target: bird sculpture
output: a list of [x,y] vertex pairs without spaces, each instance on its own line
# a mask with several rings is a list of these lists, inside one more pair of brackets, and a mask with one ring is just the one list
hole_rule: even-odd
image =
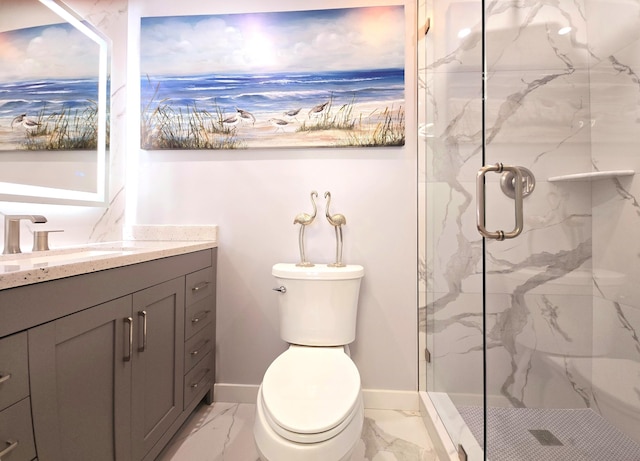
[[317,213],[317,209],[316,204],[314,199],[318,197],[318,193],[316,191],[312,191],[310,196],[313,208],[313,214],[311,215],[307,213],[301,213],[296,216],[293,222],[295,224],[300,224],[299,237],[299,243],[300,255],[301,261],[295,265],[302,267],[311,267],[315,265],[307,260],[305,253],[304,236],[305,228],[314,221]]
[[344,267],[345,265],[342,261],[342,249],[343,245],[342,232],[342,226],[346,224],[346,219],[344,215],[338,214],[331,215],[329,211],[331,200],[331,193],[328,191],[323,195],[327,201],[325,214],[328,221],[334,228],[336,236],[336,262],[328,265],[332,267]]
[[37,122],[28,118],[26,112],[14,118],[11,123],[11,128],[13,129],[15,125],[22,126],[28,130],[34,129],[40,126],[40,123]]

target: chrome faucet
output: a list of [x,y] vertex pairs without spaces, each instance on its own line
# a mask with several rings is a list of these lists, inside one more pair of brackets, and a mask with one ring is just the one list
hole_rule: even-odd
[[4,228],[4,247],[3,254],[12,254],[21,253],[20,246],[20,220],[27,219],[35,223],[46,223],[47,219],[43,216],[39,215],[5,215]]

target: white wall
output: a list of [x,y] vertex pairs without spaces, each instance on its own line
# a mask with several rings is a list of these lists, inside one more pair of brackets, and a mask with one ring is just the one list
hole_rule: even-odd
[[[417,390],[417,245],[416,186],[417,178],[415,5],[407,1],[405,5],[406,21],[406,144],[403,148],[305,149],[226,151],[140,151],[136,132],[131,129],[128,147],[128,172],[137,171],[137,177],[128,179],[127,224],[219,224],[217,382],[231,384],[259,384],[268,365],[286,346],[279,337],[276,297],[271,288],[276,285],[269,271],[275,262],[298,262],[297,227],[292,224],[295,214],[310,210],[309,194],[314,188],[322,196],[328,189],[333,195],[332,211],[346,215],[344,262],[363,264],[366,272],[361,291],[357,338],[351,348],[353,357],[360,371],[364,389]],[[131,0],[129,4],[128,126],[137,127],[139,101],[137,47],[141,16],[237,13],[301,9],[299,3],[292,0],[266,3],[259,0],[209,5],[198,0],[144,2]],[[307,253],[315,262],[330,262],[334,255],[334,231],[321,216],[307,231]],[[398,1],[306,1],[304,9],[335,8],[382,5]],[[324,201],[320,200],[319,215],[324,214]]]

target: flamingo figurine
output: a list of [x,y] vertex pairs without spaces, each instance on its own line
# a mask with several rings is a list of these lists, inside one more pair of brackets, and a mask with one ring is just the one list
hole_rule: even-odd
[[313,214],[303,213],[298,214],[294,219],[293,224],[300,224],[299,237],[299,246],[300,252],[301,262],[296,264],[296,266],[305,267],[313,267],[314,264],[306,260],[304,241],[304,236],[305,228],[314,221],[317,213],[317,209],[316,204],[314,199],[318,197],[318,193],[316,191],[312,191],[310,195],[313,208]]
[[345,265],[342,261],[342,249],[343,245],[342,232],[342,225],[346,225],[346,220],[345,216],[341,214],[337,214],[331,215],[329,211],[331,200],[331,195],[328,190],[324,195],[325,199],[327,199],[326,210],[325,214],[327,219],[332,226],[334,226],[336,237],[336,262],[328,265],[331,267],[344,267]]

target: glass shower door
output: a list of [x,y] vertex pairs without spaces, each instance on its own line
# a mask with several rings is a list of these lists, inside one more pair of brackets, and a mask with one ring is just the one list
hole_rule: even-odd
[[[424,231],[422,325],[426,334],[425,389],[453,443],[469,460],[513,461],[640,460],[640,238],[640,183],[635,172],[640,171],[640,3],[597,0],[542,2],[428,0],[420,6],[431,21],[421,71],[423,121],[420,127],[424,151],[421,225]],[[522,221],[518,224],[516,191],[523,184]],[[512,170],[499,171],[498,163],[526,173],[522,179]],[[501,239],[502,234],[519,230],[516,237]],[[490,235],[483,237],[476,229],[480,223]]]
[[[638,20],[619,17],[630,35],[617,37],[613,30],[603,35],[598,17],[608,6],[622,15],[631,13],[629,5],[603,1],[517,2],[498,0],[484,3],[483,165],[490,169],[476,195],[481,223],[489,229],[521,229],[520,235],[484,234],[483,251],[485,398],[483,443],[490,461],[640,460],[640,410],[638,389],[638,374],[624,369],[640,370],[637,335],[638,319],[631,304],[622,308],[626,272],[638,255],[624,254],[624,243],[610,241],[612,234],[625,235],[625,226],[637,224],[637,217],[628,216],[628,208],[638,210],[632,190],[632,173],[605,165],[627,166],[635,161],[627,142],[637,143],[638,78],[633,69],[639,70]],[[496,164],[511,165],[528,177],[514,179],[524,185],[522,229],[517,222],[520,197],[505,192],[505,174],[495,174]],[[626,212],[628,221],[608,222],[604,217]],[[612,245],[618,248],[618,259],[609,258],[604,249]],[[627,347],[616,348],[617,339],[626,339]],[[465,407],[458,408],[464,418],[471,420]],[[614,94],[626,93],[631,103]]]

